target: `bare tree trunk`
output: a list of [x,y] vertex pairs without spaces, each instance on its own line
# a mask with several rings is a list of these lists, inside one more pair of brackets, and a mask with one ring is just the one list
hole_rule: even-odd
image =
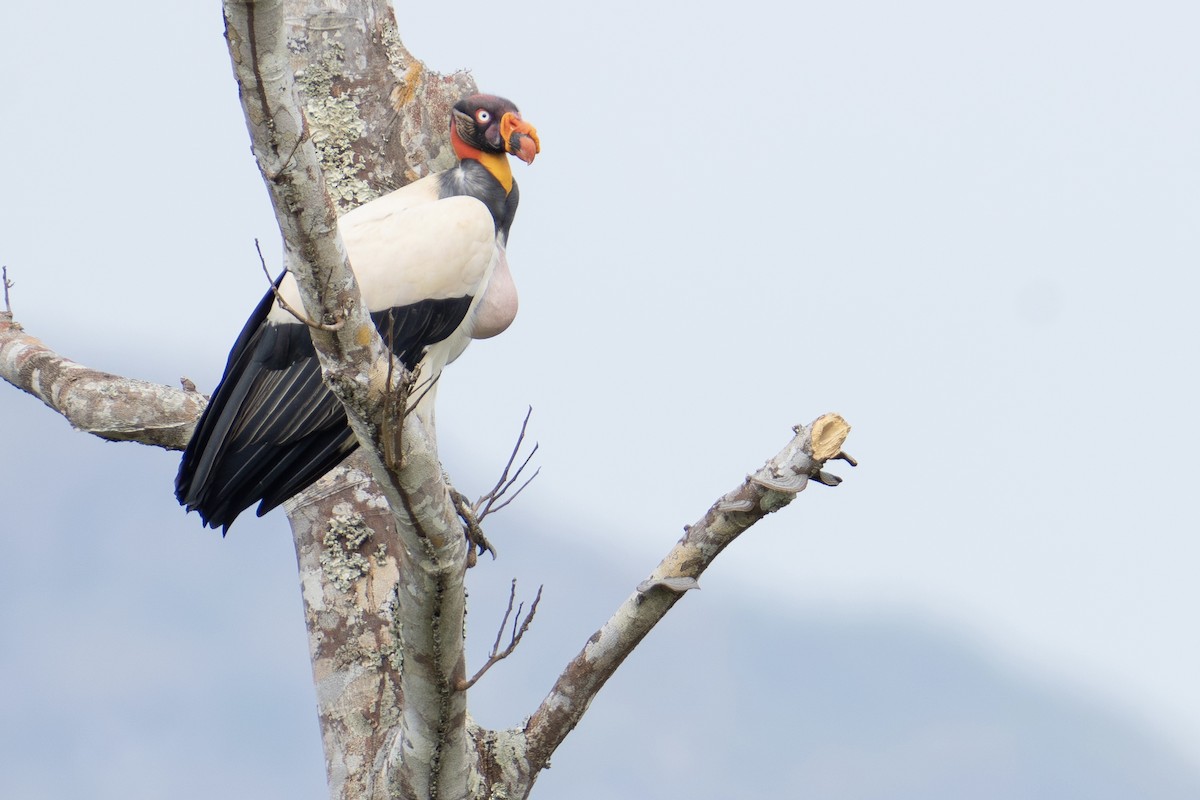
[[[302,26],[285,25],[281,0],[226,0],[227,37],[251,137],[281,227],[287,269],[297,277],[306,315],[328,327],[310,329],[326,382],[342,402],[394,527],[369,533],[372,514],[359,493],[352,503],[326,498],[315,508],[303,498],[290,506],[311,629],[329,769],[335,796],[466,797],[474,763],[468,758],[465,694],[453,688],[463,677],[464,575],[468,548],[429,434],[415,416],[403,414],[404,403],[394,403],[393,371],[400,373],[367,314],[337,233],[335,212],[318,157],[331,164],[342,199],[350,205],[373,194],[359,173],[367,171],[365,156],[386,151],[349,140],[367,128],[352,98],[361,94],[365,111],[377,121],[383,119],[363,78],[393,79],[387,56],[401,53],[390,17],[383,19],[372,4],[362,4],[363,19],[319,13]],[[289,53],[307,52],[309,59],[299,72],[310,91],[339,89],[334,97],[308,95],[320,123],[309,126],[300,108]],[[392,708],[381,708],[381,694],[369,690],[378,682],[363,672],[379,659],[380,648],[398,655],[382,676]],[[363,558],[359,548],[369,537],[375,540],[374,564],[347,582],[346,562]],[[336,642],[354,634],[362,646],[356,659],[344,644],[330,652],[326,637]],[[389,733],[369,723],[381,714],[399,716]],[[337,558],[313,558],[319,532],[324,555]],[[360,606],[357,595],[374,595],[376,600]],[[286,38],[284,30],[301,31],[302,40]]]
[[[421,673],[414,668],[402,673],[404,644],[421,624],[402,625],[396,612],[405,594],[412,598],[446,597],[446,593],[408,585],[402,594],[400,573],[429,575],[447,568],[417,563],[402,542],[394,514],[379,511],[388,507],[361,454],[285,506],[296,544],[332,798],[392,796],[384,766],[402,761],[404,747],[418,748],[432,758],[438,727],[449,728],[442,717],[451,712],[439,702],[424,704],[436,710],[431,719],[416,715],[408,739],[396,736],[405,707],[403,674],[413,683]],[[290,0],[282,4],[287,51],[330,199],[341,212],[455,162],[446,130],[450,106],[475,86],[465,72],[446,77],[430,72],[403,47],[389,2],[354,0],[336,4]],[[444,697],[447,683],[463,671],[460,644],[450,649],[451,667],[419,682],[421,689]],[[448,568],[461,581],[461,557],[455,557]],[[459,738],[459,770],[464,769],[465,743]],[[461,609],[438,609],[461,618]],[[465,697],[456,710],[465,715]],[[409,776],[408,782],[422,785],[426,782]]]

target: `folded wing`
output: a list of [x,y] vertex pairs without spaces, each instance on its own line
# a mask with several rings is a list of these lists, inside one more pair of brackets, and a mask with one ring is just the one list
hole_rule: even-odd
[[[339,401],[325,385],[308,330],[267,293],[255,309],[230,353],[224,374],[186,450],[176,482],[176,497],[190,510],[198,511],[206,525],[227,529],[240,512],[257,503],[260,516],[317,480],[358,446]],[[385,342],[409,370],[420,370],[421,380],[429,380],[464,348],[469,339],[474,311],[500,258],[493,216],[482,203],[468,196],[431,200],[425,180],[352,211],[339,220],[339,228],[366,303]],[[285,274],[276,286],[291,307],[302,307],[293,278]]]

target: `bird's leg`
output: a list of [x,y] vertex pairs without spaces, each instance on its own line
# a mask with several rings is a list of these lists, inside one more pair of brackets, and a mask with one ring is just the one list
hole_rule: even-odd
[[496,551],[484,534],[479,519],[471,502],[460,492],[454,489],[447,477],[446,482],[449,487],[450,495],[458,514],[464,523],[464,532],[469,543],[468,556],[468,568],[476,565],[478,556],[486,552],[490,553],[495,560]]
[[486,516],[499,510],[512,501],[538,475],[537,471],[509,496],[504,497],[516,484],[525,468],[537,450],[536,444],[522,463],[513,471],[526,431],[532,409],[530,409],[525,418],[516,444],[499,479],[493,488],[473,503],[454,488],[448,476],[444,477],[457,511],[464,524],[465,533],[470,546],[467,567],[474,567],[478,556],[488,551],[496,559],[496,551],[483,533],[481,522]]

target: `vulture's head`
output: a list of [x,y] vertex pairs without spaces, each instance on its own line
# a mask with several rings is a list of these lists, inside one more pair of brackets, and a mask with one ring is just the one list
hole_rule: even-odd
[[477,158],[479,154],[499,154],[506,153],[516,156],[526,163],[531,163],[540,149],[540,143],[536,129],[522,119],[518,108],[507,99],[491,95],[477,94],[460,100],[453,108],[450,124],[451,139],[456,153],[460,159]]

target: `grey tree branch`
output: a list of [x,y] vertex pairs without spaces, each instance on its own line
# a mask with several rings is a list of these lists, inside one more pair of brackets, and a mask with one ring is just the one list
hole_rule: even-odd
[[684,536],[665,557],[647,580],[628,598],[604,626],[596,632],[565,670],[524,728],[526,769],[534,777],[548,762],[553,752],[580,720],[596,694],[638,644],[683,595],[680,589],[692,585],[723,549],[758,520],[788,504],[809,480],[821,477],[825,461],[838,456],[850,428],[840,416],[828,413],[807,426],[795,428],[795,436],[782,451],[715,503],[700,520],[686,528]]
[[206,398],[198,393],[111,374],[86,367],[59,355],[36,338],[28,334],[5,312],[0,315],[0,378],[37,398],[67,419],[75,428],[111,441],[131,441],[181,451],[188,442],[197,419],[207,402]]
[[[400,589],[401,564],[422,550],[406,547],[382,489],[374,480],[362,450],[308,490],[285,504],[296,547],[324,741],[331,799],[393,797],[403,783],[392,778],[404,741],[395,733],[406,710],[400,679],[404,648],[417,646],[400,638],[406,628],[395,613],[402,597],[439,596],[429,585]],[[337,3],[285,0],[284,27],[291,66],[304,107],[306,127],[321,164],[328,193],[340,213],[433,171],[450,167],[456,161],[445,129],[451,105],[476,89],[467,72],[445,76],[429,71],[402,45],[389,0],[341,0]],[[404,441],[403,427],[394,423],[395,408],[383,430],[390,441]],[[412,389],[418,396],[433,384],[427,380]],[[299,147],[298,138],[283,162],[289,164]],[[274,168],[263,171],[270,181],[278,178]]]

